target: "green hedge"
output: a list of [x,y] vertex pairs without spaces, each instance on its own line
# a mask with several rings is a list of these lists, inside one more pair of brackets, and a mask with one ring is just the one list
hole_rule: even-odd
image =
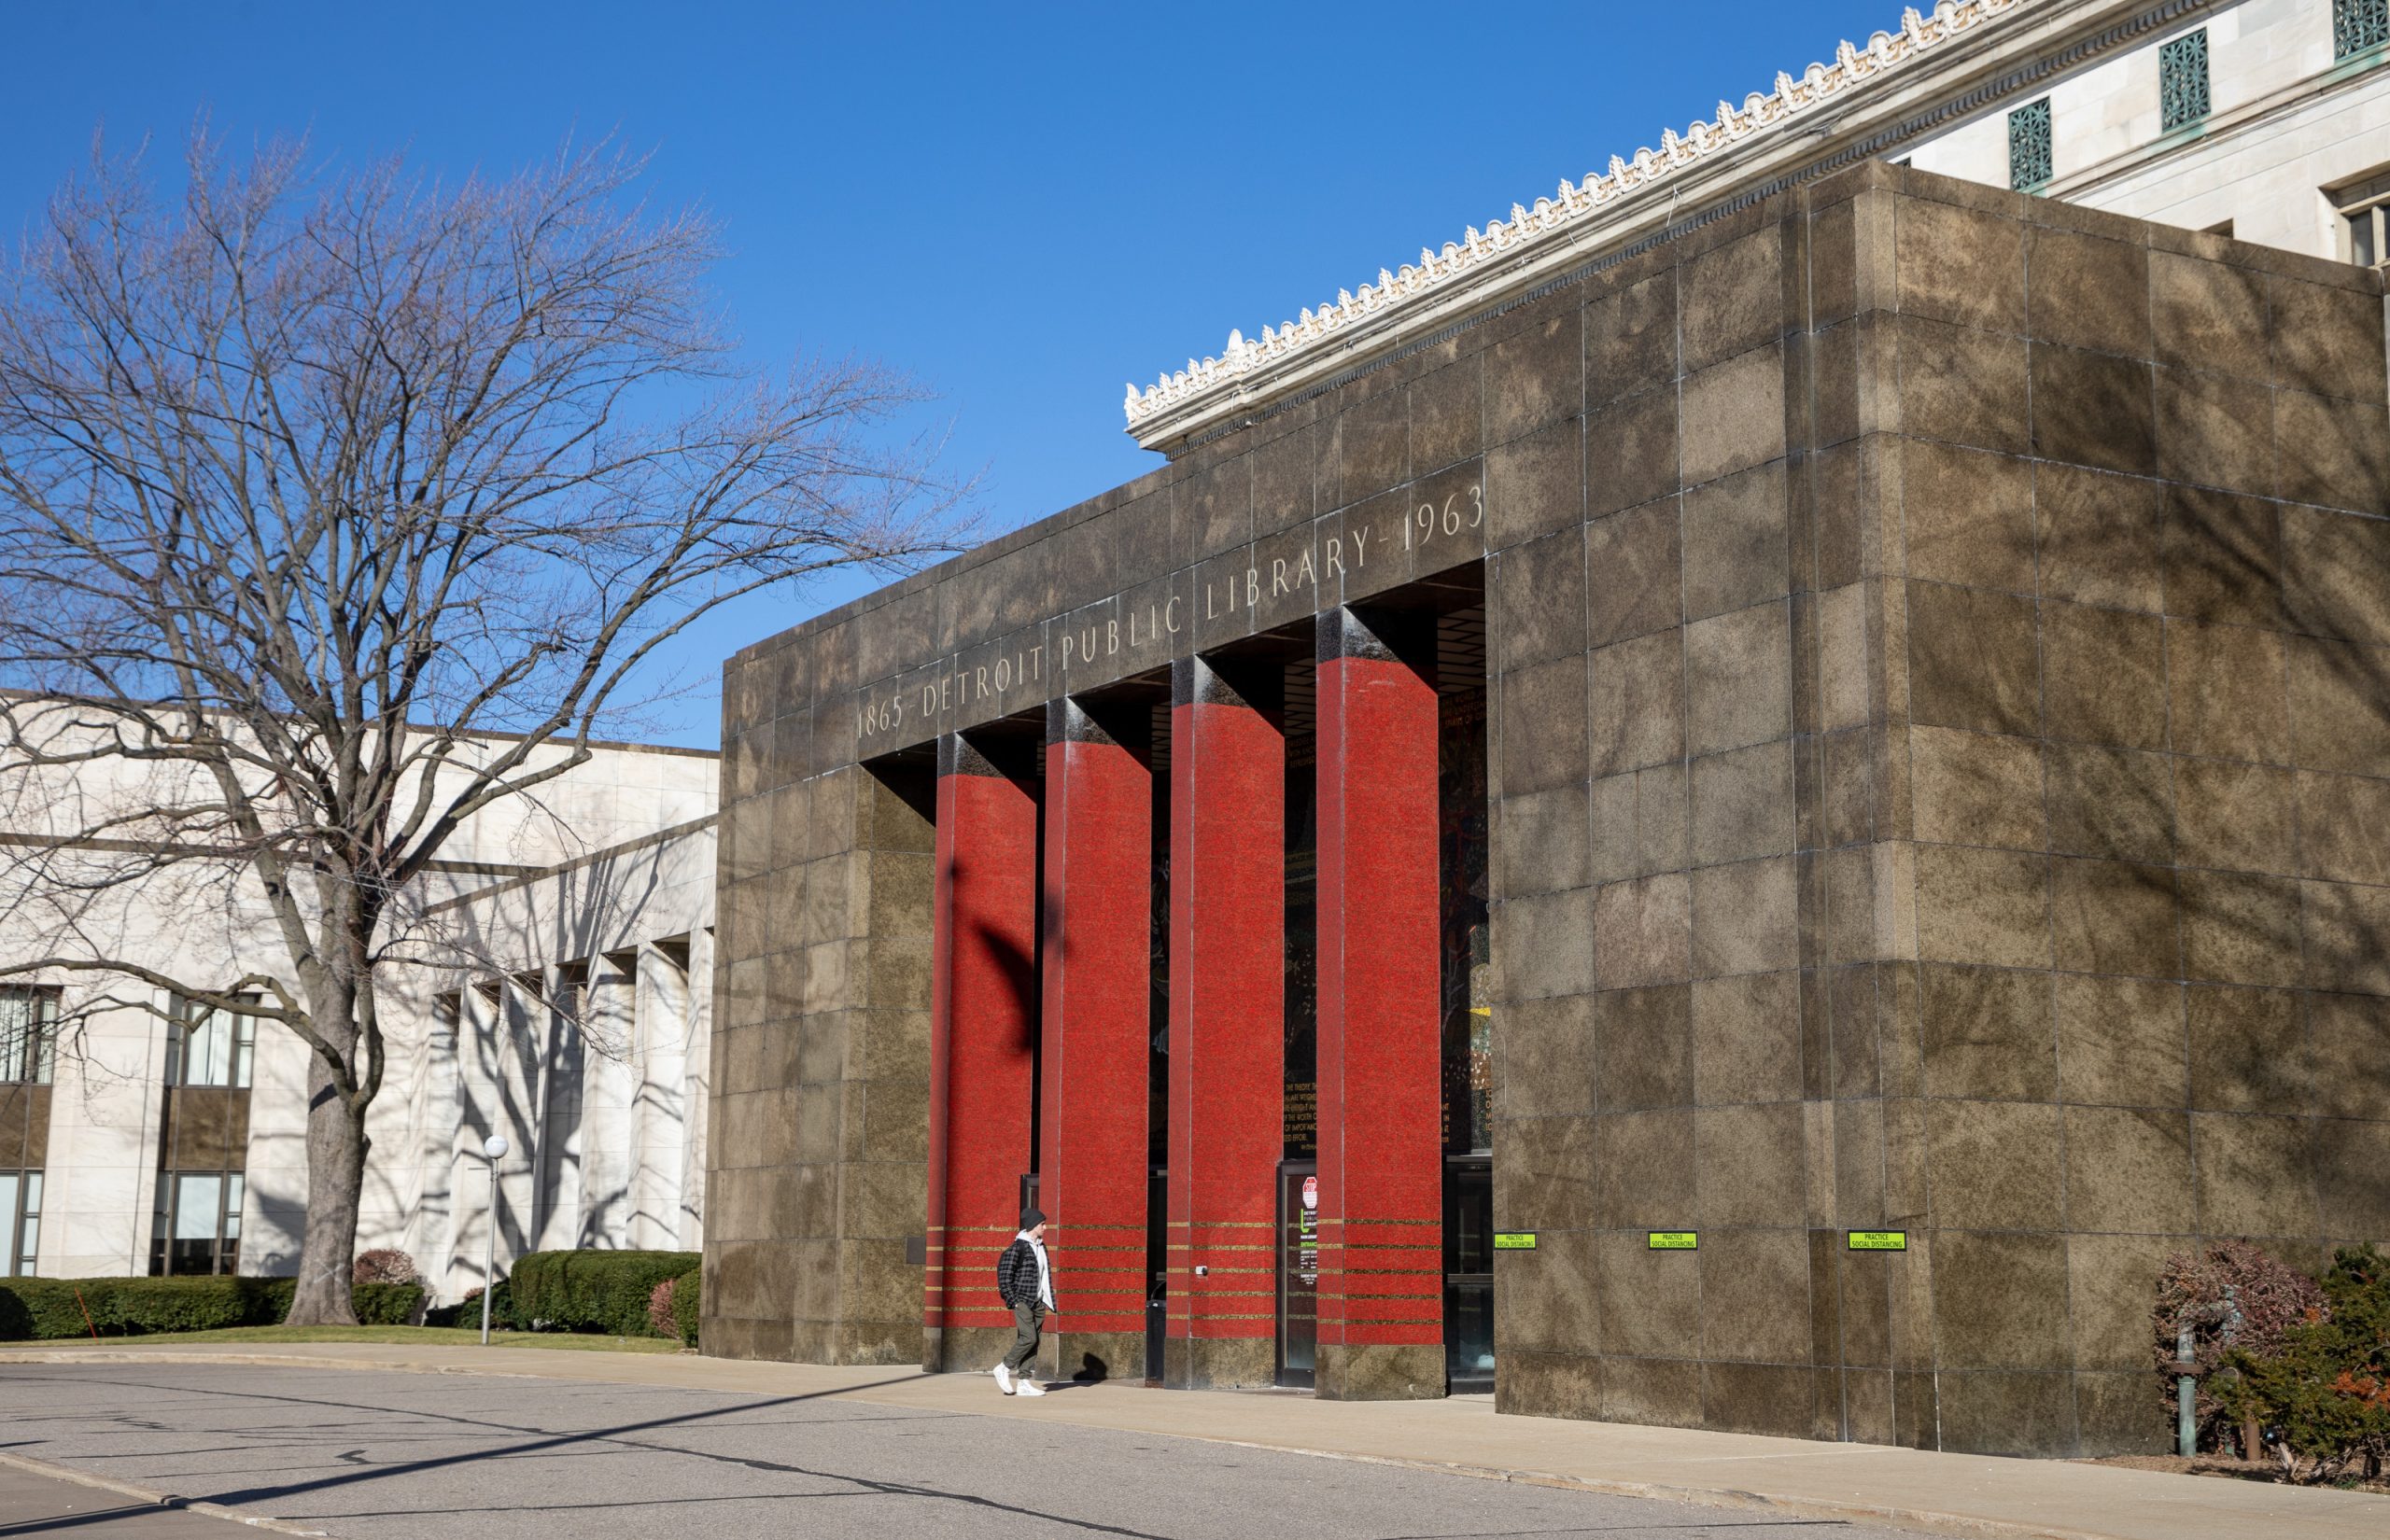
[[701,1315],[702,1268],[693,1268],[675,1280],[672,1300],[678,1335],[683,1347],[693,1349],[698,1347]]
[[[424,1323],[430,1326],[478,1329],[482,1323],[482,1288],[474,1286],[456,1304],[432,1308],[426,1312]],[[502,1274],[497,1281],[491,1298],[489,1323],[493,1331],[528,1329],[517,1320],[513,1309],[509,1280]]]
[[[296,1280],[210,1276],[206,1277],[59,1279],[21,1278],[0,1280],[0,1340],[38,1339],[128,1336],[278,1323],[288,1314]],[[363,1324],[405,1324],[412,1321],[424,1295],[419,1284],[355,1285],[353,1296],[358,1320]]]
[[522,1322],[541,1328],[635,1337],[657,1336],[648,1318],[649,1302],[656,1284],[699,1267],[698,1253],[675,1252],[576,1250],[528,1253],[516,1260],[508,1276],[513,1314]]

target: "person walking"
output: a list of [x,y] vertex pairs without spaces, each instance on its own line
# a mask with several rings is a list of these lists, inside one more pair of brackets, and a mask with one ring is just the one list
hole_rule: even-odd
[[1014,1313],[1017,1336],[1012,1350],[991,1373],[1003,1393],[1040,1396],[1047,1393],[1027,1371],[1037,1350],[1043,1320],[1054,1308],[1050,1264],[1043,1242],[1047,1222],[1042,1211],[1032,1206],[1021,1213],[1019,1231],[999,1259],[997,1282],[1001,1299]]

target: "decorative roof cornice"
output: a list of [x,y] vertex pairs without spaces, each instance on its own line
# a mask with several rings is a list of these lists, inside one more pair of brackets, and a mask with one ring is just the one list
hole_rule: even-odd
[[1620,202],[1844,96],[1946,44],[2017,12],[2046,7],[2051,0],[1941,0],[1929,17],[1908,7],[1898,34],[1874,33],[1863,49],[1843,40],[1833,64],[1814,63],[1799,77],[1779,71],[1772,94],[1750,93],[1739,109],[1722,99],[1715,119],[1693,122],[1683,134],[1666,129],[1659,148],[1643,147],[1631,159],[1612,155],[1608,172],[1560,184],[1555,196],[1538,198],[1531,208],[1514,202],[1508,220],[1494,220],[1397,270],[1381,269],[1376,283],[1339,291],[1336,300],[1262,332],[1258,342],[1231,329],[1222,355],[1194,361],[1143,389],[1130,384],[1125,401],[1127,430],[1149,447],[1176,436],[1176,427],[1214,399],[1230,397],[1250,375],[1328,345],[1364,322],[1416,309],[1489,266],[1580,233]]

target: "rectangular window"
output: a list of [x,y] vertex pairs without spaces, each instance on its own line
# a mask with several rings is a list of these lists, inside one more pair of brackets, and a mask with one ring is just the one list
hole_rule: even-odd
[[[250,1085],[256,1021],[254,1016],[179,1000],[169,1033],[166,1084],[172,1086],[206,1086],[246,1088]],[[237,997],[245,1002],[255,1001],[259,996]]]
[[2211,110],[2208,32],[2202,28],[2162,44],[2159,49],[2161,128],[2169,132],[2203,119]]
[[2390,173],[2383,173],[2330,193],[2341,226],[2343,256],[2356,265],[2376,268],[2390,267]]
[[2390,41],[2390,0],[2335,0],[2333,10],[2335,61],[2343,60]]
[[31,1276],[35,1272],[43,1182],[42,1170],[22,1171],[0,1171],[0,1274],[10,1276]]
[[53,1077],[58,991],[48,987],[0,987],[0,1084],[49,1084]]
[[236,1272],[245,1183],[241,1172],[162,1171],[160,1175],[153,1229],[151,1269],[152,1275],[226,1274]]
[[2047,97],[2013,110],[2008,117],[2009,153],[2012,189],[2020,191],[2039,191],[2053,179],[2053,157],[2051,103]]

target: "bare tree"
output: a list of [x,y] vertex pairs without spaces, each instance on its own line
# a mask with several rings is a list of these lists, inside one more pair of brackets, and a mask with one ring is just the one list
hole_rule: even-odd
[[[395,161],[344,173],[312,168],[302,145],[272,144],[236,165],[201,133],[191,140],[181,198],[162,197],[132,161],[95,155],[0,273],[0,765],[20,782],[17,903],[42,909],[56,955],[11,960],[7,973],[91,973],[282,1024],[310,1050],[307,1209],[294,1323],[353,1322],[349,1287],[371,1108],[387,1070],[380,1014],[393,968],[409,965],[426,877],[471,819],[573,770],[640,699],[659,651],[706,611],[738,595],[842,566],[899,567],[963,539],[962,488],[936,477],[933,445],[880,447],[887,415],[918,398],[902,381],[868,365],[811,363],[768,376],[741,366],[704,287],[721,245],[702,216],[654,213],[635,197],[642,163],[608,147],[576,149],[508,179],[433,184]],[[110,939],[127,886],[176,878],[257,910],[288,962],[246,977],[175,977]]]

